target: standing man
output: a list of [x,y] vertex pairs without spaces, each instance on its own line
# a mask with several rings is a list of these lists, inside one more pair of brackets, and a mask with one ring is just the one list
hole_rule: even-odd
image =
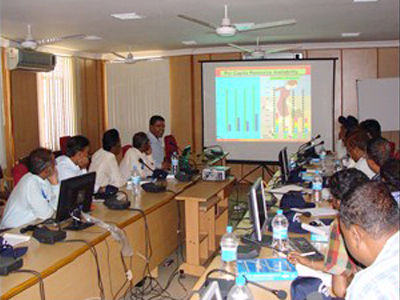
[[60,182],[63,180],[82,175],[87,173],[87,168],[89,164],[89,158],[88,160],[89,152],[89,141],[86,137],[79,135],[69,138],[66,147],[66,154],[58,157],[56,160],[57,164],[56,165],[58,173],[58,178]]
[[396,203],[389,191],[383,183],[375,182],[368,182],[358,187],[341,202],[339,215],[341,231],[344,237],[347,249],[356,260],[363,264],[366,268],[356,274],[347,291],[346,300],[390,300],[399,299],[400,295],[399,282],[399,211]]
[[155,115],[150,118],[149,125],[149,133],[147,134],[150,141],[152,152],[152,156],[158,169],[164,168],[163,169],[167,168],[167,164],[164,161],[165,154],[163,142],[162,138],[164,134],[165,130],[165,119],[161,116]]

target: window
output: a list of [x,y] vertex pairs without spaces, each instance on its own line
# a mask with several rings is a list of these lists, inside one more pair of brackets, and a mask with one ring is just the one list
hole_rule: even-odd
[[54,71],[46,73],[38,73],[38,99],[39,115],[40,137],[40,143],[42,147],[48,148],[54,151],[60,149],[59,138],[63,136],[72,136],[76,134],[75,92],[73,58],[57,56],[57,63]]

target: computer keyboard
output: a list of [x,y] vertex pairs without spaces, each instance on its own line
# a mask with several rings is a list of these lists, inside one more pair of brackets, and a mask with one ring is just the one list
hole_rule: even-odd
[[325,256],[321,254],[306,238],[302,237],[290,237],[289,239],[289,243],[290,245],[293,249],[302,253],[314,252],[316,253],[307,257],[310,259],[316,261],[323,260]]

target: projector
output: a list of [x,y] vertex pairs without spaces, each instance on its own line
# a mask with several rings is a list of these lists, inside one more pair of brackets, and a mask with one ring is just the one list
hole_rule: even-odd
[[223,181],[227,179],[230,174],[230,167],[222,166],[214,166],[203,169],[202,174],[202,179],[205,181]]

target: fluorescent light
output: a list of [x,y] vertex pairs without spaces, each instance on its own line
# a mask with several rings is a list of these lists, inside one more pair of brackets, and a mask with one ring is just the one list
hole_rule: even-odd
[[120,20],[129,20],[142,19],[146,17],[137,14],[133,12],[134,13],[129,13],[111,14],[112,18],[113,17]]
[[84,40],[92,40],[92,41],[96,40],[100,40],[103,38],[98,36],[92,35],[88,35],[90,36],[86,36],[85,35]]
[[352,0],[356,3],[367,3],[376,2],[379,0]]
[[187,45],[197,45],[197,42],[193,40],[189,40],[191,41],[182,41],[182,44]]
[[356,37],[360,36],[360,32],[347,32],[345,33],[341,33],[341,36],[344,37]]

